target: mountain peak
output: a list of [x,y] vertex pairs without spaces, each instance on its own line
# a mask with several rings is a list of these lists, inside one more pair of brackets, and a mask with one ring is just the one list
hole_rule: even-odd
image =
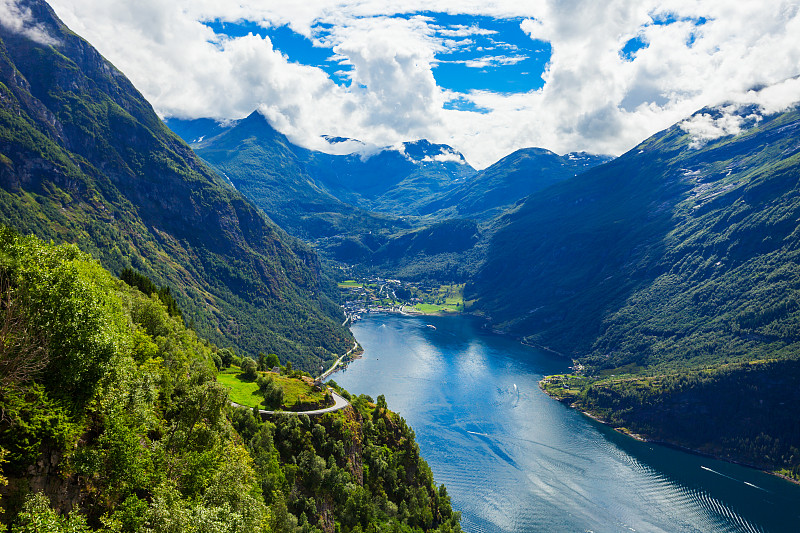
[[402,143],[404,154],[412,161],[416,163],[430,163],[434,162],[443,163],[452,162],[462,164],[467,164],[463,155],[448,145],[432,143],[426,139],[418,139],[420,140],[406,142]]

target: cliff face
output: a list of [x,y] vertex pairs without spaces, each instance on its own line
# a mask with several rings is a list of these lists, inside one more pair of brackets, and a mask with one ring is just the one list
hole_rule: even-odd
[[[123,74],[86,42],[68,30],[43,0],[19,1],[20,12],[30,14],[23,29],[0,24],[0,220],[21,231],[60,241],[74,242],[101,259],[105,267],[117,272],[128,266],[145,273],[161,284],[172,286],[196,329],[220,344],[234,346],[247,353],[274,352],[308,369],[348,349],[351,334],[338,325],[343,320],[327,295],[329,284],[323,279],[317,257],[309,248],[287,235],[201,161],[188,146],[168,129]],[[26,28],[37,28],[36,40]]]

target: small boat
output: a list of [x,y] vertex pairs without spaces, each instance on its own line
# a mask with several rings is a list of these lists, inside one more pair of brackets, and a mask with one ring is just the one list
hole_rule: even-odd
[[434,325],[428,324],[425,326],[434,330],[436,330],[436,327]]

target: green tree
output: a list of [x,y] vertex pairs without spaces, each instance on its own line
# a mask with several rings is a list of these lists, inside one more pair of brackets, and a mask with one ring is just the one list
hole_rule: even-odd
[[275,353],[269,353],[266,358],[266,369],[270,369],[281,366],[279,358]]
[[229,368],[233,362],[235,355],[233,351],[229,348],[223,348],[218,350],[218,354],[221,360],[223,368]]
[[376,404],[377,408],[384,411],[388,409],[387,403],[384,395],[382,394],[377,397]]
[[265,399],[264,404],[268,407],[275,409],[279,408],[283,402],[284,396],[284,390],[271,376],[261,377],[258,378],[258,383],[261,394],[263,395]]
[[48,498],[42,493],[35,493],[27,497],[22,510],[18,516],[17,523],[13,529],[13,533],[88,533],[92,531],[87,525],[84,517],[78,513],[74,511],[64,518],[51,508]]
[[243,372],[244,378],[248,380],[255,380],[258,374],[258,367],[256,361],[248,357],[244,357],[242,361],[241,367]]

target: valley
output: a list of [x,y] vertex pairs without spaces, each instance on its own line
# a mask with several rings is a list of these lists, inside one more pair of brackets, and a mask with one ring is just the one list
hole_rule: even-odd
[[[625,127],[602,113],[542,129],[573,151],[557,152],[504,139],[504,153],[473,167],[474,143],[437,127],[388,130],[408,118],[395,105],[378,127],[352,109],[352,126],[369,140],[322,134],[309,139],[297,102],[287,108],[249,99],[225,116],[212,108],[172,114],[154,106],[105,56],[63,23],[45,0],[8,0],[0,11],[0,531],[37,531],[41,521],[53,532],[268,531],[291,533],[441,532],[611,531],[790,531],[797,520],[800,439],[800,212],[800,92],[798,78],[754,86],[734,99],[698,109],[648,132],[612,156],[583,150],[622,146],[608,133]],[[319,62],[352,69],[327,93],[320,88],[308,102],[332,94],[357,99],[368,92],[365,67],[321,24],[302,37],[311,48],[336,50]],[[497,128],[495,110],[452,108],[466,97],[449,89],[428,99],[448,117]],[[481,62],[431,57],[428,63],[395,55],[396,64],[422,65],[418,86],[439,82],[427,69],[477,68]],[[230,54],[242,41],[215,32],[241,22],[203,20],[204,49]],[[288,60],[265,18],[240,37]],[[473,39],[497,34],[458,24],[428,31]],[[652,12],[646,32],[675,24],[700,28],[714,21],[662,20]],[[381,19],[385,24],[426,25],[438,14]],[[514,19],[513,28],[532,40],[535,19]],[[646,102],[625,110],[625,119],[662,104]],[[526,138],[542,124],[512,119]],[[615,61],[634,62],[638,52],[614,51]],[[311,79],[325,68],[295,64]],[[468,98],[489,100],[489,92],[476,90]],[[254,58],[247,76],[263,74]]]
[[[358,162],[354,156],[321,155],[296,147],[254,115],[222,134],[197,144],[199,153],[213,156],[212,162],[268,212],[272,208],[253,187],[264,180],[258,172],[236,170],[244,151],[230,144],[224,158],[217,145],[225,145],[225,136],[247,126],[236,142],[259,147],[261,156],[246,156],[260,161],[276,142],[286,150],[272,159],[294,161],[306,183],[371,217],[390,217],[390,226],[326,226],[336,235],[305,235],[333,269],[345,268],[358,283],[340,284],[346,316],[356,318],[370,311],[415,313],[470,312],[485,317],[493,330],[509,334],[528,344],[553,350],[575,360],[575,405],[632,432],[770,470],[797,471],[797,436],[772,402],[792,396],[793,383],[767,379],[774,367],[795,360],[793,286],[793,211],[796,111],[763,118],[745,133],[689,149],[690,138],[680,124],[665,130],[616,159],[569,154],[563,158],[539,149],[517,151],[481,172],[470,170],[460,156],[441,166],[435,158],[452,150],[429,143],[413,143]],[[670,416],[685,416],[694,421],[726,408],[706,399],[731,379],[740,386],[757,387],[762,380],[773,384],[758,397],[761,406],[746,417],[776,420],[765,432],[753,434],[750,424],[741,429],[726,426],[698,434],[690,423],[676,426],[651,421]],[[436,295],[433,286],[463,285],[462,294],[449,301]],[[672,413],[650,410],[665,399],[701,409],[702,413],[683,407]],[[413,298],[398,298],[392,288],[428,287]],[[275,175],[270,199],[291,198]],[[388,207],[385,195],[388,190],[404,202]],[[310,210],[293,220],[306,222],[320,214]],[[640,397],[634,404],[621,399],[632,395]],[[397,158],[409,149],[405,163]],[[622,378],[607,382],[609,373]]]

